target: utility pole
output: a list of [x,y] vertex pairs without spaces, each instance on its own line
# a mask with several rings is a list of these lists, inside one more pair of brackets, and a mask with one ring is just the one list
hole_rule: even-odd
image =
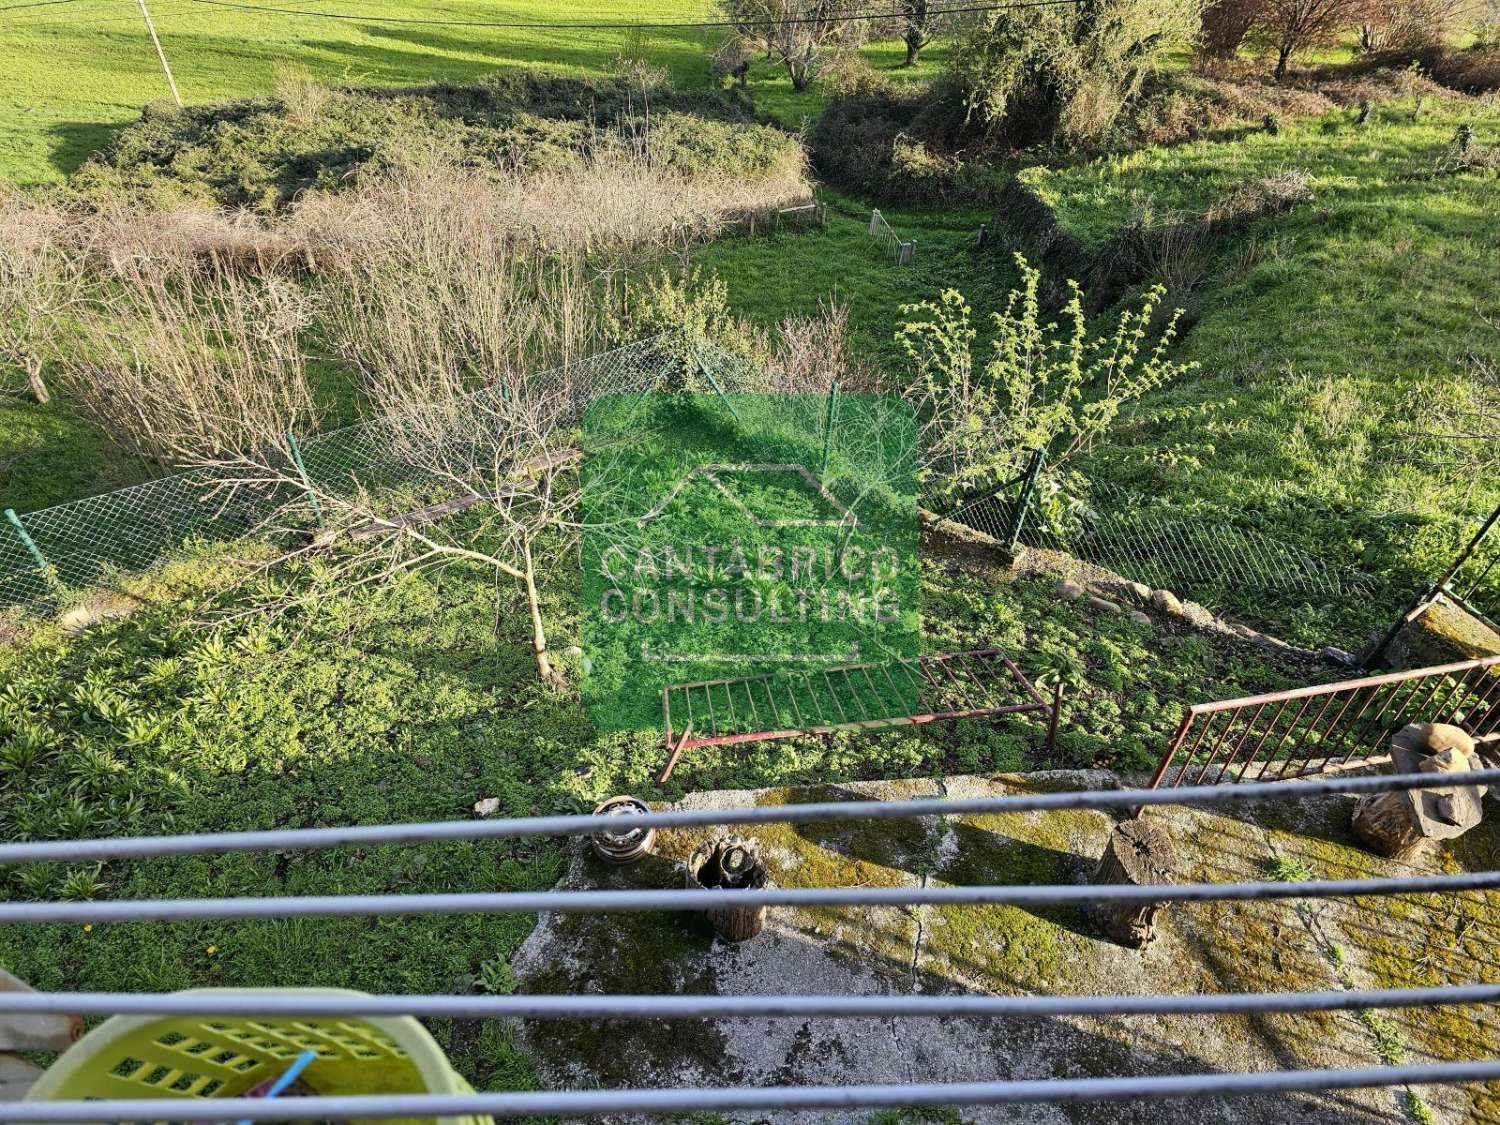
[[172,94],[178,108],[183,108],[183,103],[165,54],[155,28],[145,0],[139,0],[139,5]]

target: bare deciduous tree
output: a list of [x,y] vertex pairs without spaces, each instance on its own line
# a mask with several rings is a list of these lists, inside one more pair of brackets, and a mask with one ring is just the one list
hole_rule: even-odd
[[850,0],[721,0],[721,9],[749,45],[765,52],[768,59],[785,67],[795,90],[804,91],[834,54],[857,47],[865,34],[864,20],[853,17],[865,11]]
[[1285,77],[1289,61],[1294,55],[1333,40],[1340,32],[1359,24],[1368,0],[1264,0],[1251,33],[1253,39],[1276,51],[1277,59],[1274,75],[1278,81]]
[[[547,684],[562,678],[552,659],[541,606],[541,584],[535,555],[541,542],[551,551],[569,541],[578,492],[565,478],[578,458],[570,439],[577,389],[564,378],[517,378],[475,391],[465,379],[439,375],[419,385],[397,382],[383,385],[389,396],[378,403],[389,412],[380,425],[382,460],[413,484],[382,496],[344,475],[304,474],[281,435],[267,434],[265,442],[231,456],[207,459],[219,497],[241,489],[287,498],[273,519],[279,525],[305,527],[315,517],[321,528],[308,544],[291,555],[320,554],[324,581],[320,587],[276,591],[274,608],[313,602],[324,592],[383,582],[402,572],[467,562],[489,568],[519,584],[527,607],[527,627],[537,674]],[[422,495],[444,497],[440,502],[412,507]]]
[[1223,59],[1233,57],[1261,15],[1262,0],[1214,0],[1203,7],[1198,51],[1206,58]]
[[0,368],[12,368],[24,375],[27,388],[38,403],[45,404],[52,398],[45,377],[46,358],[53,347],[60,318],[79,300],[82,276],[66,250],[65,217],[53,208],[26,200],[18,193],[0,185]]

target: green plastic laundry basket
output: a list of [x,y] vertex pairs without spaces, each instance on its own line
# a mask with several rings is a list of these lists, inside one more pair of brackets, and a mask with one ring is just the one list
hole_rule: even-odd
[[[235,1097],[282,1073],[306,1050],[318,1054],[298,1079],[317,1094],[472,1093],[470,1085],[451,1068],[445,1055],[419,1021],[408,1016],[355,1018],[118,1016],[108,1019],[69,1048],[28,1091],[25,1101],[181,1097],[185,1100]],[[281,989],[199,989],[183,994],[230,996],[270,993],[289,996],[360,996],[350,990],[285,988]],[[401,1119],[401,1125],[493,1125],[491,1117],[456,1117]],[[212,1107],[184,1108],[182,1120],[213,1120]]]

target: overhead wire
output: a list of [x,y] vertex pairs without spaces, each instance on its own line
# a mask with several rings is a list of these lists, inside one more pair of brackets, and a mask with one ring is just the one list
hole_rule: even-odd
[[[497,21],[389,16],[365,13],[310,12],[270,5],[244,3],[239,0],[189,0],[193,3],[222,8],[306,16],[344,21],[527,30],[572,30],[585,29],[634,30],[679,30],[794,25],[905,19],[908,13],[899,10],[757,20],[612,21]],[[928,10],[929,18],[952,15],[1077,5],[1086,0],[1011,0],[1007,2]]]

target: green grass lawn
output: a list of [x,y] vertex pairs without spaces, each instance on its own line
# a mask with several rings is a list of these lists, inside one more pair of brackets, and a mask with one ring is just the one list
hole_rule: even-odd
[[[605,73],[622,51],[641,52],[683,84],[702,84],[708,72],[707,33],[692,28],[632,32],[605,29],[535,30],[368,22],[239,10],[179,0],[161,0],[152,7],[155,23],[185,102],[204,103],[271,92],[278,64],[301,64],[325,82],[388,85],[471,80],[498,69],[541,66],[578,75]],[[106,141],[113,128],[137,118],[144,104],[171,96],[134,0],[79,0],[70,4],[0,13],[0,58],[7,60],[6,96],[0,110],[0,177],[25,183],[59,181]],[[315,7],[318,12],[461,21],[679,21],[705,16],[709,6],[702,0],[682,4],[651,0],[594,0],[586,6],[560,5],[553,0],[451,0],[415,6],[395,0],[347,0],[326,4],[294,0],[278,7]]]
[[917,241],[916,261],[906,267],[897,266],[889,248],[869,235],[871,208],[830,191],[820,193],[830,203],[826,230],[753,239],[735,238],[707,245],[697,252],[695,262],[719,274],[727,283],[734,312],[767,327],[790,315],[815,315],[820,304],[835,303],[848,307],[853,342],[864,356],[894,370],[901,356],[893,340],[903,304],[920,300],[956,283],[967,287],[981,313],[1002,299],[1016,279],[1014,265],[1005,257],[976,251],[977,231],[988,215],[976,210],[929,211],[883,208],[882,213],[902,239]]
[[[710,49],[721,33],[713,29],[536,29],[463,26],[464,22],[678,22],[710,16],[708,0],[594,0],[583,6],[540,0],[447,0],[414,6],[395,0],[335,0],[330,4],[300,0],[274,7],[305,7],[326,15],[253,12],[181,0],[158,0],[151,10],[183,99],[192,105],[265,94],[274,89],[277,67],[287,63],[305,66],[320,81],[343,84],[405,85],[438,81],[470,81],[497,70],[532,66],[579,75],[608,73],[621,53],[643,56],[668,71],[679,85],[690,88],[708,82]],[[0,12],[0,56],[7,64],[6,97],[0,108],[0,178],[26,184],[59,181],[107,141],[113,129],[137,118],[145,104],[171,96],[134,0],[76,0],[56,6]],[[826,94],[816,86],[801,94],[793,92],[784,70],[757,59],[748,83],[760,110],[794,129],[818,114]],[[916,68],[900,68],[905,49],[896,43],[876,43],[864,50],[867,60],[902,82],[934,76],[946,54],[945,44],[931,45]],[[449,26],[325,18],[338,13],[459,22]]]
[[[203,565],[181,566],[155,589],[163,602],[64,642],[53,635],[0,651],[0,839],[364,824],[460,818],[481,798],[499,797],[501,816],[584,810],[615,792],[674,797],[687,790],[1110,763],[1142,768],[1154,760],[1187,701],[1286,686],[1286,677],[1254,649],[1101,616],[1053,599],[1051,582],[927,561],[921,592],[929,651],[997,644],[1011,649],[1034,676],[1063,664],[1081,664],[1090,685],[1070,705],[1055,758],[1042,756],[1043,730],[1035,718],[987,719],[691,751],[663,793],[650,780],[665,758],[659,734],[596,732],[571,689],[554,692],[535,682],[519,596],[476,567],[405,578],[380,600],[341,597],[307,618],[249,618],[210,634],[190,627],[205,598]],[[318,985],[395,992],[473,993],[511,988],[508,960],[532,928],[532,917],[453,917],[0,927],[0,963],[41,989],[170,990],[197,986]],[[0,874],[0,896],[17,900],[527,890],[550,887],[564,863],[564,847],[551,838],[283,854],[205,856],[82,867],[10,869]],[[500,1023],[434,1021],[434,1029],[464,1075],[482,1089],[528,1085],[528,1067]],[[554,640],[571,678],[577,675],[575,564],[561,567],[543,594]]]
[[1363,128],[1346,116],[1285,126],[1282,132],[1147,151],[1042,175],[1038,183],[1070,228],[1095,241],[1120,227],[1144,197],[1161,207],[1200,212],[1237,182],[1297,168],[1313,177],[1316,199],[1284,216],[1260,221],[1218,255],[1190,299],[1199,318],[1184,342],[1183,355],[1203,365],[1196,377],[1155,394],[1094,461],[1099,470],[1155,492],[1259,514],[1265,527],[1335,561],[1351,563],[1409,586],[1500,500],[1492,447],[1466,446],[1488,473],[1450,460],[1455,446],[1423,437],[1451,429],[1441,410],[1489,387],[1500,356],[1500,234],[1492,220],[1500,192],[1493,173],[1432,176],[1461,122],[1474,125],[1479,143],[1500,146],[1500,113],[1477,102],[1416,113],[1411,103],[1380,108]]

